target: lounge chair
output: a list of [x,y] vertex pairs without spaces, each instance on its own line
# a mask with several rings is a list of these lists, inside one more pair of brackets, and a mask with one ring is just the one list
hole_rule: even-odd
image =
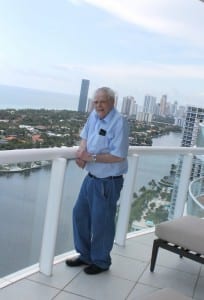
[[204,219],[199,218],[194,216],[185,216],[169,221],[163,222],[156,226],[155,230],[155,234],[158,238],[154,240],[152,251],[152,255],[151,259],[150,270],[152,272],[154,271],[157,255],[159,247],[170,251],[178,254],[182,257],[186,257],[193,260],[203,264],[204,262]]

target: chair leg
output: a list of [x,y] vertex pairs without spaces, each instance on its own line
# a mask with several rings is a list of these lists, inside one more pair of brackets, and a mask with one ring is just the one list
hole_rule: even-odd
[[150,270],[152,273],[154,270],[156,261],[158,252],[159,244],[159,239],[155,239],[153,244],[152,253],[151,259]]

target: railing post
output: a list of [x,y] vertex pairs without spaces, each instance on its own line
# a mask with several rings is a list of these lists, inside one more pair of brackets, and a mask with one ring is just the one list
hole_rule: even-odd
[[174,211],[174,218],[177,218],[182,216],[184,211],[185,204],[189,186],[189,181],[191,173],[192,167],[193,155],[190,153],[186,155],[185,154],[183,160],[181,173],[180,176],[178,189],[176,201]]
[[137,154],[132,155],[134,156],[129,157],[129,169],[127,174],[125,178],[124,185],[121,195],[120,200],[120,206],[118,219],[117,224],[115,239],[115,243],[121,246],[125,245],[126,236],[128,227],[131,206],[133,198],[134,187],[137,170],[139,157]]
[[53,161],[52,165],[50,182],[46,213],[45,220],[43,236],[41,249],[40,262],[40,271],[44,274],[49,276],[52,274],[52,270],[55,251],[56,238],[57,234],[58,225],[60,209],[64,181],[64,177],[66,166],[66,159],[62,158],[58,158]]

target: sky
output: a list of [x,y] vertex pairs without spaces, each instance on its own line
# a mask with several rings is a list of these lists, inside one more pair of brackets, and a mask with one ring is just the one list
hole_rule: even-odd
[[126,96],[133,96],[139,105],[143,104],[144,98],[147,94],[156,97],[159,102],[163,94],[167,94],[167,100],[171,102],[177,101],[181,105],[192,104],[197,106],[204,107],[204,2],[200,0],[28,0],[0,0],[0,84],[36,89],[47,91],[79,95],[82,78],[90,79],[89,98],[93,95],[95,89],[102,86],[108,86],[114,89],[118,95],[119,101]]

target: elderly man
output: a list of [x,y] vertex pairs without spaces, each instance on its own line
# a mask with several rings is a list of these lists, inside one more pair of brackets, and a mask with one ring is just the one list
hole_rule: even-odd
[[111,264],[111,260],[110,253],[113,246],[115,231],[115,219],[117,203],[123,184],[123,174],[127,172],[128,168],[127,160],[128,148],[128,127],[127,120],[114,108],[115,94],[113,90],[107,87],[103,87],[96,90],[94,97],[94,110],[90,115],[80,135],[82,139],[77,154],[76,162],[79,167],[83,168],[85,167],[88,173],[83,182],[81,188],[78,198],[73,210],[73,221],[74,241],[76,250],[80,256],[73,260],[70,259],[66,260],[66,264],[71,267],[83,265],[87,265],[84,269],[85,274],[97,274],[108,270]]

